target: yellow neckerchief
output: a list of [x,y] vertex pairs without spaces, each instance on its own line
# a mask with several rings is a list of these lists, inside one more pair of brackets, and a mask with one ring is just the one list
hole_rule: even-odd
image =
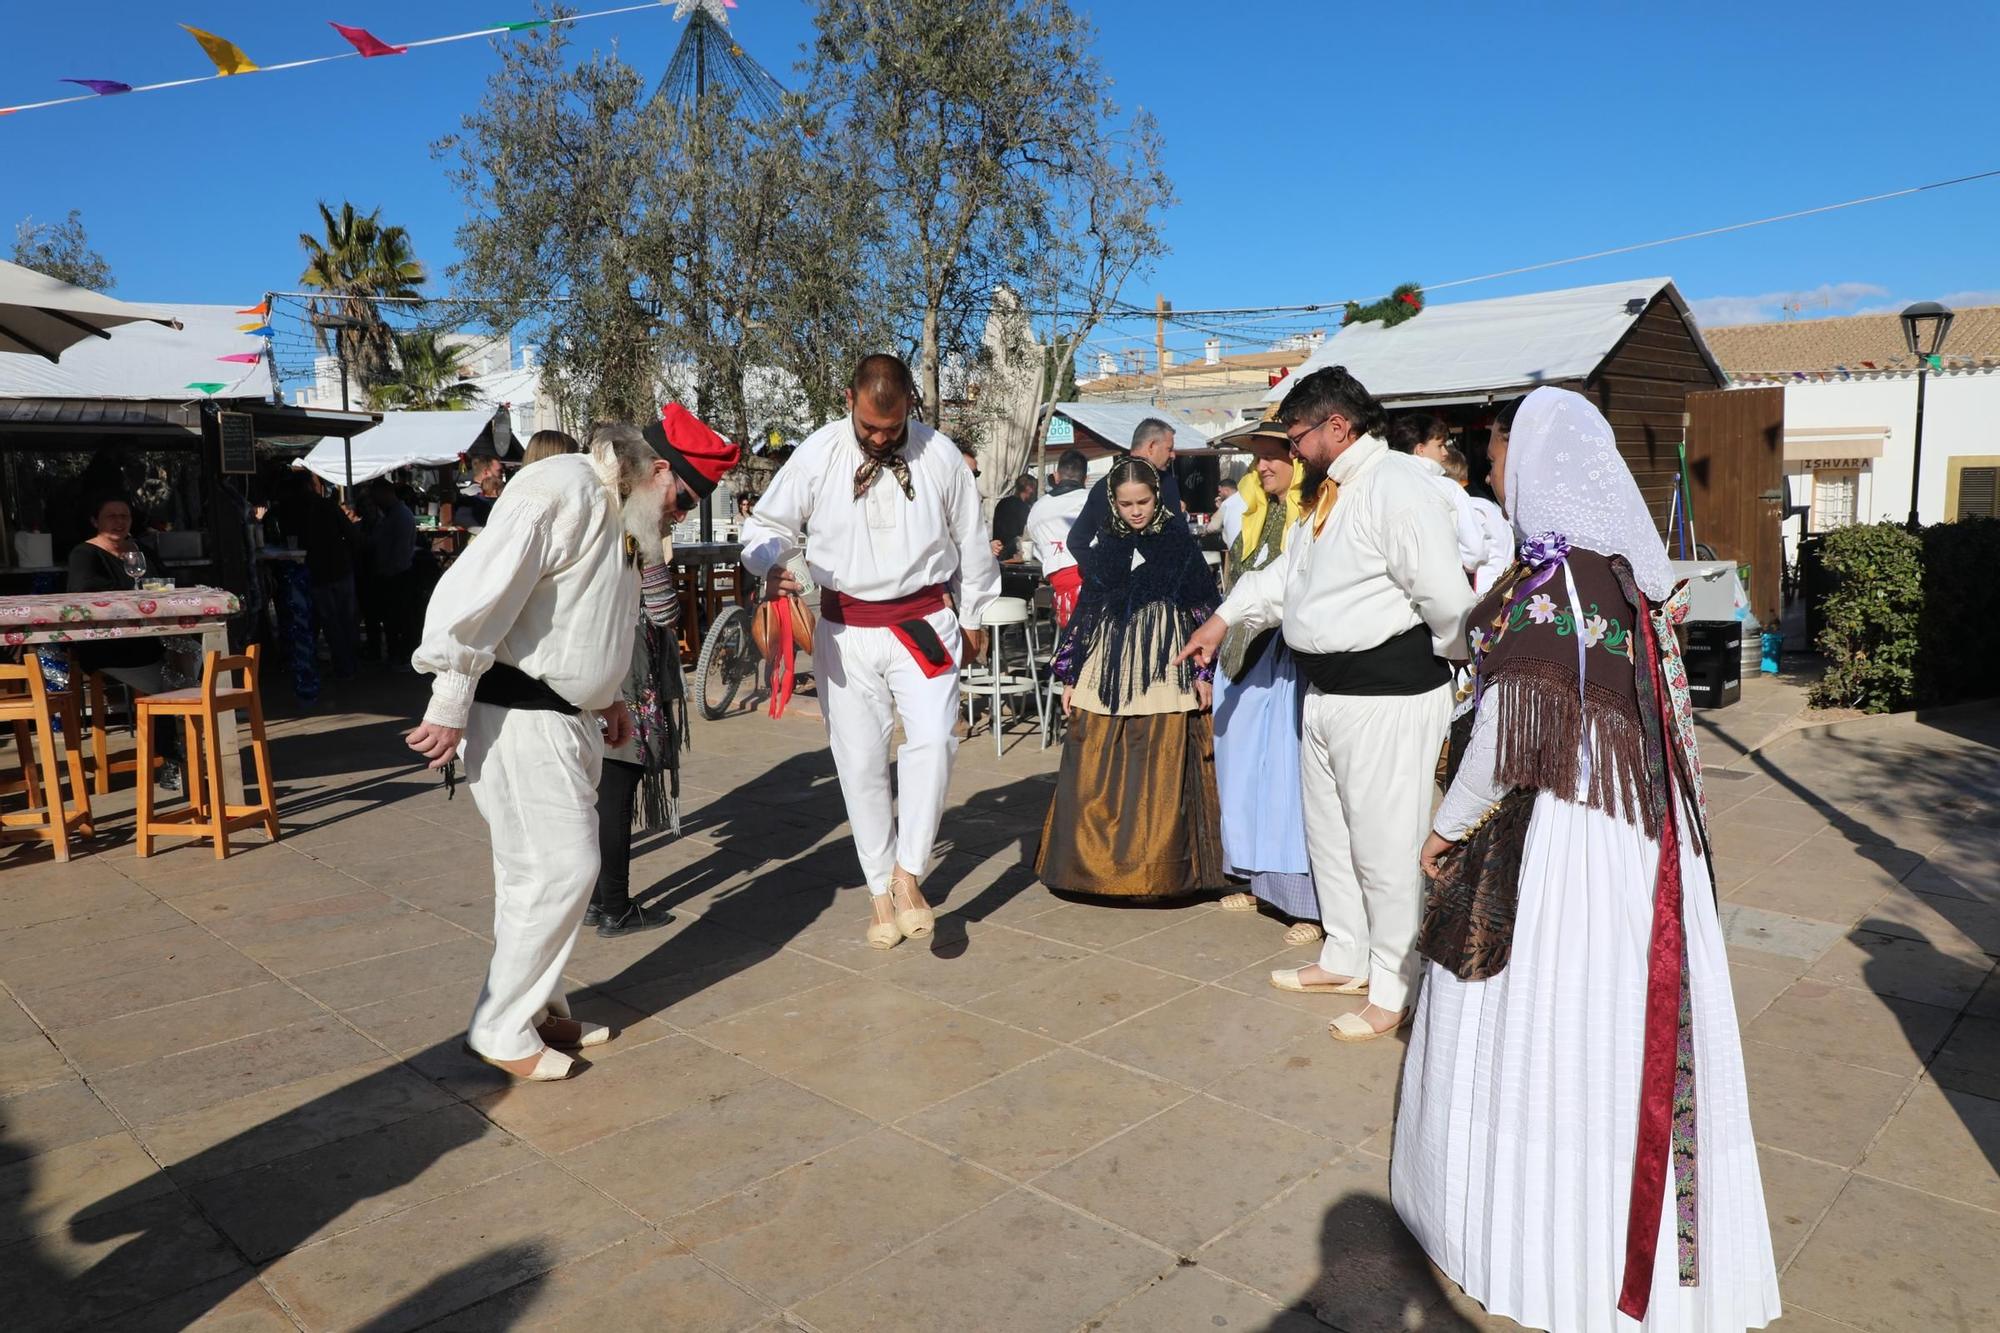
[[1340,487],[1330,476],[1322,480],[1311,515],[1314,539],[1318,538],[1322,532],[1338,497]]
[[[1246,489],[1240,481],[1238,493],[1244,497],[1244,507],[1237,556],[1240,561],[1246,561],[1253,555],[1265,521],[1264,512],[1268,500],[1259,475],[1252,469],[1241,481],[1251,483]],[[1295,464],[1293,480],[1285,496],[1286,516],[1280,550],[1302,514],[1302,488],[1304,469]]]

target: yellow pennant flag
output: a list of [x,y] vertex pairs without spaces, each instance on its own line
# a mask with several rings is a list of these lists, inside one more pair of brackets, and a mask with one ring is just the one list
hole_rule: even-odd
[[237,45],[227,39],[185,24],[180,24],[201,46],[215,64],[219,77],[258,71],[259,66],[249,59]]

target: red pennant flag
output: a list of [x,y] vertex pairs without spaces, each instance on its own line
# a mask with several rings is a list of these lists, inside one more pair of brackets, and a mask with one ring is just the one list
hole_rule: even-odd
[[221,356],[216,359],[221,362],[248,364],[257,364],[261,359],[261,354],[253,352]]
[[389,45],[362,28],[330,23],[344,39],[354,46],[358,53],[365,58],[399,55],[407,52],[408,46]]
[[253,307],[235,311],[236,314],[243,315],[268,316],[270,312],[268,299]]

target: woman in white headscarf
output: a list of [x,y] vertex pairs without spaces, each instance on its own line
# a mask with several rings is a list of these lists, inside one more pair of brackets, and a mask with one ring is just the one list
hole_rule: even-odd
[[1490,1312],[1554,1333],[1643,1328],[1663,1333],[1759,1329],[1781,1313],[1727,962],[1707,861],[1700,770],[1673,627],[1685,610],[1656,528],[1602,415],[1579,394],[1545,387],[1528,396],[1492,472],[1523,546],[1521,562],[1479,603],[1470,620],[1478,699],[1453,780],[1422,855],[1432,885],[1418,946],[1427,961],[1405,1069],[1390,1176],[1396,1209],[1435,1262]]

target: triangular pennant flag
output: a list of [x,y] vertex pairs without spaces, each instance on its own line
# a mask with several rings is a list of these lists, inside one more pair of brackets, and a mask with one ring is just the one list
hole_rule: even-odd
[[[249,322],[237,326],[237,330],[241,332],[252,333],[267,326],[265,319],[254,319]],[[236,313],[247,313],[240,311]]]
[[251,324],[239,326],[239,331],[254,336],[264,337],[272,335],[272,327],[267,324]]
[[229,40],[186,24],[180,24],[197,41],[215,64],[218,76],[228,76],[257,71],[260,67],[249,59],[239,47]]
[[211,396],[227,387],[226,383],[218,382],[190,382],[185,387]]
[[221,356],[215,359],[221,362],[248,364],[257,364],[261,359],[261,353],[252,352]]
[[364,29],[335,23],[329,23],[365,58],[407,54],[408,46],[393,46],[385,43]]
[[237,310],[235,313],[241,315],[253,315],[267,317],[270,312],[268,299],[251,308]]
[[82,86],[99,95],[106,96],[132,92],[132,86],[124,82],[109,80],[74,78],[65,78],[60,81]]
[[548,25],[549,20],[534,20],[508,23],[499,25],[499,31],[516,32],[530,30]]

